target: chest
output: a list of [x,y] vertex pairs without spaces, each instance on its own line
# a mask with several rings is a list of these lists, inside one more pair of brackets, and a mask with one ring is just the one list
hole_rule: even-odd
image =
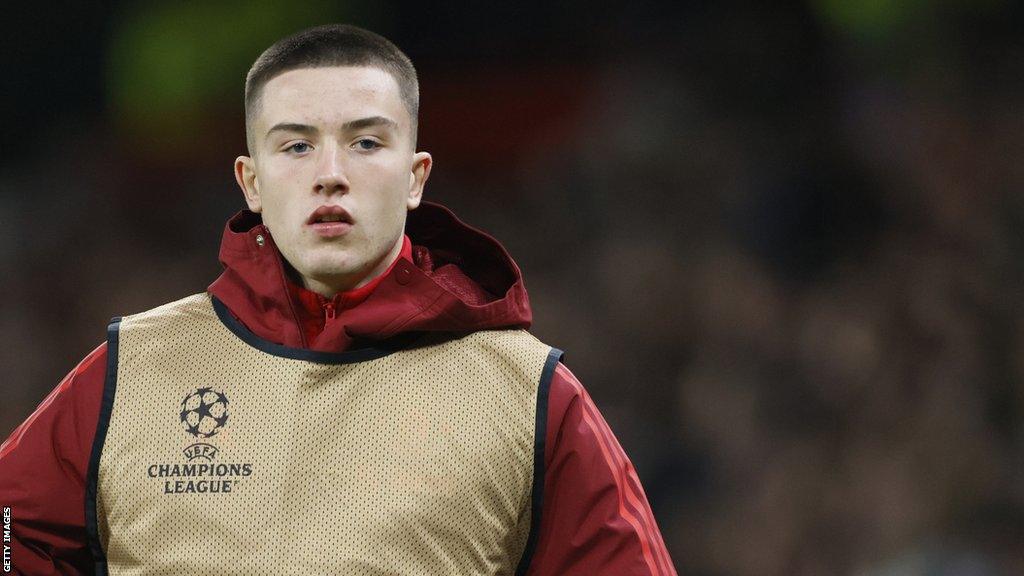
[[533,477],[535,397],[518,372],[470,351],[448,350],[405,352],[369,362],[336,366],[272,358],[239,349],[200,361],[171,357],[159,348],[129,350],[119,361],[116,396],[99,465],[97,505],[101,535],[111,573],[276,574],[512,573],[526,540]]

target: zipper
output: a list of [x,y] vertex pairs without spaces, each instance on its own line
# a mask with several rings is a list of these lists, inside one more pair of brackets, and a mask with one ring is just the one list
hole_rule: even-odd
[[325,317],[325,325],[326,322],[335,318],[336,314],[334,303],[330,301],[328,301],[323,304],[324,313]]

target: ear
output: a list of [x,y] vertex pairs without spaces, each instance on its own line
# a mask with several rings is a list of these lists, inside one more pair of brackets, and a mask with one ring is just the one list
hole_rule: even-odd
[[259,185],[256,173],[253,159],[247,156],[239,156],[236,160],[234,166],[234,172],[236,180],[243,193],[246,202],[250,210],[255,213],[260,213],[262,209],[262,205],[259,190]]
[[425,184],[429,176],[432,166],[432,158],[430,154],[426,152],[419,152],[414,154],[409,180],[409,186],[407,200],[407,210],[413,210],[417,208],[421,201]]

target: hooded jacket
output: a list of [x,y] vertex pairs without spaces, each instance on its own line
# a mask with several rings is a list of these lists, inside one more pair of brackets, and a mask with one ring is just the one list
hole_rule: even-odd
[[[435,203],[425,202],[408,216],[402,252],[386,272],[364,286],[327,299],[298,286],[259,215],[243,209],[225,225],[220,252],[224,272],[207,288],[249,331],[262,338],[288,347],[337,352],[373,345],[412,332],[468,333],[481,330],[530,327],[532,314],[520,269],[496,239],[459,221],[449,210]],[[533,575],[669,575],[676,574],[634,468],[586,390],[564,364],[558,363],[550,382],[545,429],[543,486],[536,541],[525,573]],[[86,541],[85,490],[92,445],[95,438],[106,371],[107,344],[103,343],[84,358],[0,447],[0,503],[4,524],[10,523],[10,542],[4,542],[4,569],[8,562],[16,575],[90,574],[94,563]]]

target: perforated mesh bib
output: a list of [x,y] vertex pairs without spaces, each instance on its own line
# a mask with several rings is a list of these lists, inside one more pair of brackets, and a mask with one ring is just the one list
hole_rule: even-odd
[[523,555],[531,528],[538,449],[538,389],[542,394],[559,353],[523,330],[482,331],[454,340],[418,343],[403,350],[374,350],[320,355],[242,339],[205,293],[122,319],[108,346],[117,379],[110,375],[94,456],[92,520],[103,559],[96,567],[112,574],[333,574],[513,574]]

